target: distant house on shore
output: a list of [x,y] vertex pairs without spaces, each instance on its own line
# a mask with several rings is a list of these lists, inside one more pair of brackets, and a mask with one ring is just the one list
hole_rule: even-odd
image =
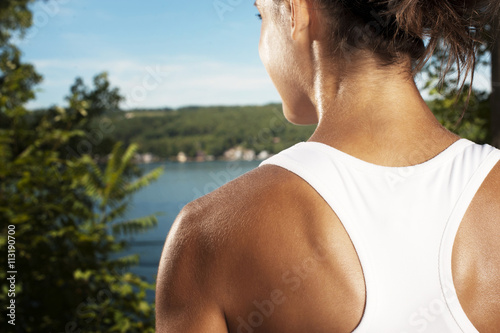
[[263,151],[262,151],[258,154],[257,159],[260,160],[265,160],[269,158],[271,156],[269,152],[265,150]]
[[255,151],[251,149],[244,149],[243,147],[239,146],[228,150],[224,153],[224,159],[228,161],[235,161],[242,160],[246,161],[261,160],[265,160],[271,156],[268,151],[262,151],[257,155]]
[[251,161],[255,159],[256,155],[255,151],[254,150],[244,149],[243,147],[239,146],[234,148],[230,149],[224,153],[224,159],[230,161],[236,161],[240,160]]
[[177,156],[177,161],[181,163],[186,163],[188,159],[185,153],[183,152],[179,152]]
[[[222,159],[226,161],[244,161],[265,160],[271,156],[268,151],[263,151],[258,154],[252,149],[245,149],[239,145],[238,147],[232,148],[226,151],[223,156]],[[196,157],[192,158],[188,157],[184,152],[179,152],[175,158],[176,161],[180,163],[185,163],[189,161],[204,162],[212,161],[216,160],[215,156],[211,155],[207,155],[204,151],[198,151]]]
[[137,154],[134,156],[134,160],[136,163],[143,164],[148,164],[159,161],[159,158],[150,153],[146,153],[142,154]]

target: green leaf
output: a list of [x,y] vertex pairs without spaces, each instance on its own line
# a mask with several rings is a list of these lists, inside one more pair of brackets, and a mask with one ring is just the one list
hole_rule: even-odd
[[112,227],[113,234],[118,235],[120,234],[125,235],[144,232],[156,226],[157,226],[158,222],[157,217],[154,215],[144,217],[135,219],[127,221],[114,223]]

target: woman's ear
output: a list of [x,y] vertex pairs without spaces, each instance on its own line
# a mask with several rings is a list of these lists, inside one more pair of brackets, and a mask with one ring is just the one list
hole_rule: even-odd
[[308,4],[306,0],[290,0],[290,21],[292,32],[292,38],[295,40],[301,36],[299,35],[305,31],[309,26],[309,13]]
[[295,17],[296,13],[295,12],[295,7],[294,0],[290,0],[290,21],[292,30],[292,32],[295,26]]
[[312,28],[311,19],[315,14],[312,5],[309,0],[289,0],[290,10],[290,19],[292,39],[297,40],[306,36],[309,38],[314,32],[309,30]]

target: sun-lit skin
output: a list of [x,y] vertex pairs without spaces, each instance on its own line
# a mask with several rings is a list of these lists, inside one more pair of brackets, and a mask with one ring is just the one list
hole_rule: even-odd
[[348,63],[326,57],[319,23],[321,10],[316,10],[304,0],[296,1],[296,6],[289,6],[288,1],[284,1],[278,13],[272,9],[276,5],[274,0],[258,0],[255,4],[262,17],[261,38],[259,48],[261,59],[283,100],[284,114],[290,122],[297,124],[318,124],[317,129],[310,140],[324,142],[355,156],[376,164],[395,166],[405,165],[409,161],[399,161],[392,151],[408,152],[408,142],[420,142],[423,147],[431,145],[442,150],[460,138],[446,130],[436,119],[424,101],[410,73],[411,66],[409,56],[401,65],[379,69],[373,55],[362,52],[351,57],[352,61]]
[[[311,186],[294,174],[277,166],[265,164],[185,206],[177,217],[166,241],[158,271],[156,299],[156,333],[305,333],[350,333],[357,327],[363,317],[366,300],[366,289],[362,267],[350,238],[336,214]],[[310,140],[325,143],[365,161],[380,165],[395,166],[415,165],[431,159],[460,138],[441,126],[423,100],[409,72],[410,64],[409,58],[395,66],[379,69],[374,56],[361,51],[348,65],[340,59],[328,59],[324,54],[319,11],[312,9],[305,0],[285,0],[278,11],[273,11],[273,0],[257,0],[256,6],[263,19],[259,51],[263,63],[282,98],[284,114],[289,121],[298,124],[319,124]],[[497,333],[500,326],[500,246],[498,239],[500,232],[500,162],[481,186],[465,215],[457,235],[453,250],[453,278],[460,304],[471,321],[481,333]],[[266,316],[261,310],[262,321],[248,330],[241,325],[247,325],[258,304],[272,300],[276,303]],[[296,269],[308,262],[310,271],[297,277]],[[291,271],[295,277],[294,289],[289,289]]]
[[[297,124],[314,124],[318,122],[318,116],[316,112],[315,102],[309,98],[313,94],[312,85],[314,81],[314,73],[308,69],[314,64],[308,59],[299,55],[302,53],[292,48],[303,45],[292,44],[290,38],[290,34],[285,32],[287,25],[284,21],[284,15],[279,17],[275,17],[274,12],[268,7],[273,6],[273,2],[256,3],[256,7],[261,11],[262,20],[261,37],[259,45],[259,53],[262,61],[275,85],[283,99],[285,115],[290,122]],[[295,110],[301,110],[300,113]],[[274,22],[277,20],[281,22]]]

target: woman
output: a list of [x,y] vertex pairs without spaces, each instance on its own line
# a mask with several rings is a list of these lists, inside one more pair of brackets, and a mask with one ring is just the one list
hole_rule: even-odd
[[[179,215],[167,239],[160,265],[157,283],[157,332],[217,333],[226,332],[368,332],[372,333],[451,332],[500,332],[500,162],[500,150],[463,139],[443,128],[426,105],[413,80],[414,73],[420,68],[440,37],[450,46],[450,59],[460,59],[471,67],[476,43],[465,27],[482,28],[486,14],[498,13],[499,1],[405,0],[396,1],[300,0],[257,0],[256,4],[263,21],[259,49],[261,58],[283,100],[283,111],[288,120],[296,124],[319,124],[312,137],[262,163],[260,167],[186,206]],[[425,36],[431,36],[427,49],[422,41]]]

